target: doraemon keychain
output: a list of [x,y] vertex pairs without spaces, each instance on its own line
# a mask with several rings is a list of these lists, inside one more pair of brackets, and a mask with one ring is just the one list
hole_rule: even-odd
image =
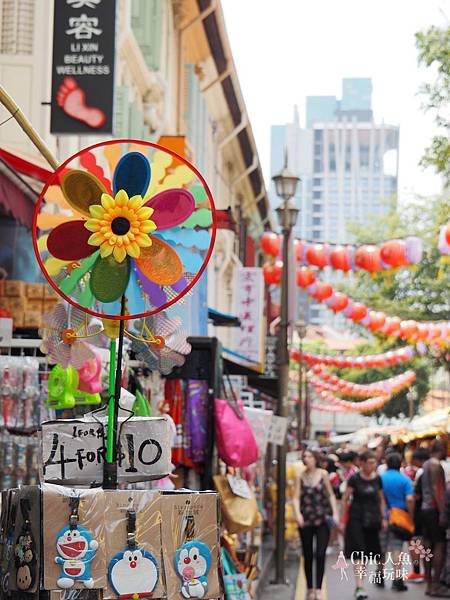
[[16,585],[18,590],[22,591],[26,591],[34,586],[36,577],[36,545],[32,534],[29,514],[31,510],[30,501],[28,498],[20,498],[20,508],[23,520],[23,524],[15,545]]
[[131,598],[135,600],[139,598],[150,598],[157,584],[159,577],[159,571],[157,561],[153,554],[137,546],[135,533],[136,527],[136,514],[133,508],[127,510],[127,546],[124,551],[118,553],[111,559],[108,570],[108,575],[110,584],[116,594],[121,598]]
[[91,589],[94,587],[94,581],[91,574],[91,562],[95,555],[98,547],[98,541],[94,540],[90,532],[86,529],[78,525],[79,517],[78,513],[79,501],[79,497],[71,498],[70,504],[71,508],[71,513],[68,526],[62,528],[58,534],[56,544],[57,551],[59,556],[55,557],[55,562],[60,565],[61,569],[60,576],[57,581],[58,587],[65,589],[72,588],[77,581],[82,582],[86,588]]
[[185,598],[204,598],[207,592],[208,584],[208,573],[211,567],[212,557],[209,547],[203,542],[194,538],[195,527],[194,518],[191,514],[186,517],[185,538],[185,542],[177,549],[174,560],[176,573],[180,578],[182,582],[180,593]]

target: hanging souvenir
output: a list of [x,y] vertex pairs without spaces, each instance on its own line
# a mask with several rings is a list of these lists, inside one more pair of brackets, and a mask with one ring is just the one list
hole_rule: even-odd
[[22,591],[26,591],[34,586],[36,578],[36,545],[32,534],[30,518],[31,507],[29,498],[20,498],[20,506],[23,522],[21,531],[16,541],[15,548],[16,584],[18,590]]
[[127,544],[125,549],[114,556],[109,564],[108,573],[109,582],[115,593],[121,598],[131,598],[135,600],[139,598],[150,598],[158,582],[159,576],[159,569],[157,561],[152,553],[138,546],[136,539],[136,512],[132,509],[128,509],[127,514]]
[[59,531],[56,542],[56,547],[58,554],[54,561],[60,566],[60,576],[57,581],[58,587],[65,589],[72,588],[76,582],[82,582],[85,587],[89,589],[94,588],[94,580],[91,574],[91,562],[95,555],[99,544],[97,540],[94,540],[90,532],[79,524],[79,517],[78,513],[79,501],[79,497],[70,498],[71,514],[69,520],[69,524]]
[[174,562],[176,573],[181,580],[180,594],[185,598],[204,598],[208,589],[208,575],[212,562],[212,556],[210,548],[203,542],[194,538],[195,532],[195,521],[192,515],[186,516],[185,541],[176,551]]
[[1,580],[1,590],[4,594],[8,595],[10,591],[10,580],[12,568],[12,561],[14,554],[14,536],[17,512],[18,489],[13,489],[8,491],[8,496],[6,504],[6,516],[4,534],[4,543],[2,547]]

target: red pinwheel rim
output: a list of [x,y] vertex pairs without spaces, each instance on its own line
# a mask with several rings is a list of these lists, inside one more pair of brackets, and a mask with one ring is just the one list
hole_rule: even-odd
[[[32,237],[34,252],[40,268],[48,283],[60,297],[76,308],[95,317],[113,320],[131,320],[148,317],[163,311],[183,298],[197,283],[203,274],[211,258],[215,243],[217,228],[217,218],[215,205],[212,193],[205,179],[198,169],[188,160],[174,151],[157,143],[127,138],[102,141],[86,147],[72,155],[62,163],[46,182],[35,205],[32,227]],[[129,315],[111,315],[96,311],[82,306],[62,291],[48,273],[38,247],[38,229],[37,222],[41,207],[48,189],[52,185],[60,185],[57,179],[70,163],[82,155],[95,149],[114,144],[132,144],[144,146],[163,151],[190,168],[202,184],[208,197],[211,212],[212,222],[210,229],[211,239],[201,266],[198,271],[186,287],[173,298],[160,306],[146,312]]]

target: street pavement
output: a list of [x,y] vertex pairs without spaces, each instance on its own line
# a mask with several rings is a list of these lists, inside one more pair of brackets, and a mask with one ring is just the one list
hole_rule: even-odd
[[[258,596],[258,600],[306,600],[306,583],[301,562],[295,554],[290,553],[285,563],[286,573],[289,584],[285,586],[271,585],[270,582],[273,578],[273,571],[268,578],[267,584]],[[354,596],[354,581],[350,568],[341,575],[341,570],[331,568],[337,561],[338,552],[334,552],[327,557],[327,565],[322,592],[322,600],[352,600]],[[365,588],[370,600],[394,600],[398,599],[411,600],[425,600],[425,584],[408,584],[407,592],[393,592],[390,588],[392,583],[386,582],[386,589],[380,589],[368,581]]]

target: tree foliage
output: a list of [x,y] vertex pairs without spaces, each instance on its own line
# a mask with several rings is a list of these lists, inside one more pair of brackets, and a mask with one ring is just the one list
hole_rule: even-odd
[[416,33],[416,45],[419,51],[418,58],[419,63],[429,68],[434,68],[436,75],[434,82],[424,84],[420,90],[424,98],[424,108],[434,114],[434,119],[441,132],[432,138],[431,144],[427,149],[421,162],[422,166],[433,166],[438,173],[442,174],[448,186],[450,182],[450,142],[449,135],[450,125],[449,116],[450,94],[450,27],[441,28],[433,26],[426,30]]

